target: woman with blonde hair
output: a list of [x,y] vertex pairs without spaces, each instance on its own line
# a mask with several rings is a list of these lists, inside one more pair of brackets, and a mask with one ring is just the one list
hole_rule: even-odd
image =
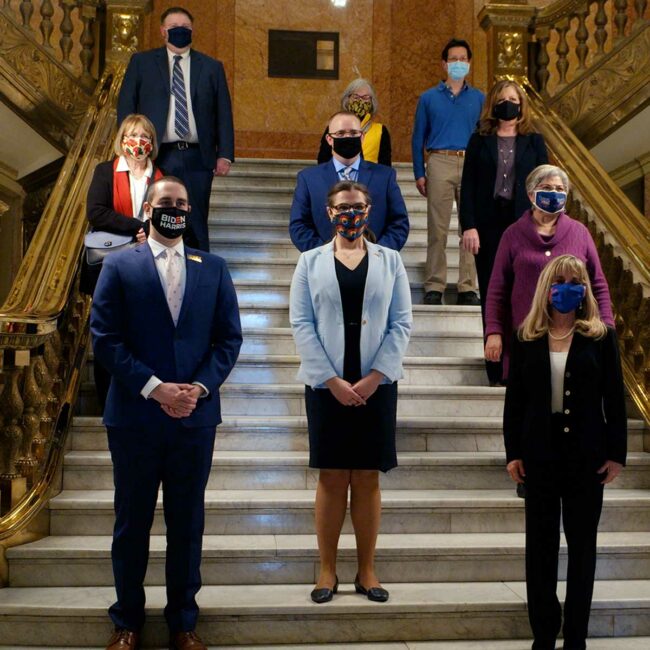
[[[361,128],[364,135],[362,145],[363,160],[388,166],[392,164],[391,140],[387,127],[374,119],[379,106],[373,85],[367,79],[357,78],[350,83],[344,91],[341,100],[341,109],[356,115],[361,122]],[[317,159],[319,165],[332,159],[332,147],[327,141],[328,129],[326,128],[321,140],[321,144]]]
[[[485,325],[485,305],[490,277],[499,243],[506,228],[516,221],[530,206],[525,184],[526,177],[536,167],[549,161],[543,135],[535,132],[526,95],[517,83],[503,79],[492,87],[483,106],[478,131],[471,136],[466,151],[461,184],[459,212],[463,247],[475,257],[483,320]],[[491,385],[500,385],[504,379],[501,361],[486,361],[486,371]]]
[[627,431],[624,389],[616,333],[602,322],[585,263],[573,255],[563,255],[548,263],[539,277],[530,310],[514,338],[504,413],[504,435],[508,473],[515,482],[525,487],[526,533],[526,579],[529,618],[534,637],[534,650],[553,650],[562,622],[562,609],[556,595],[561,516],[568,550],[567,586],[564,613],[563,633],[565,650],[585,649],[596,565],[597,531],[603,501],[603,487],[617,477],[625,463]]

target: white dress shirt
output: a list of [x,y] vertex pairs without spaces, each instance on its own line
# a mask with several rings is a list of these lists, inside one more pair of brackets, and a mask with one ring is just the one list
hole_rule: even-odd
[[147,160],[147,165],[144,174],[140,179],[136,179],[134,175],[130,172],[125,156],[121,155],[119,158],[115,172],[129,172],[130,193],[132,202],[132,211],[133,217],[144,220],[144,216],[140,214],[145,195],[153,173],[153,165],[150,159]]
[[[183,73],[188,113],[189,133],[183,141],[194,143],[198,143],[198,133],[196,123],[193,112],[190,88],[190,50],[188,49],[185,53],[178,55],[182,57],[179,63]],[[169,101],[169,108],[165,133],[162,142],[178,142],[179,138],[175,130],[175,98],[173,94],[170,90]],[[175,53],[168,49],[167,50],[170,78],[170,89],[172,84],[174,63]]]

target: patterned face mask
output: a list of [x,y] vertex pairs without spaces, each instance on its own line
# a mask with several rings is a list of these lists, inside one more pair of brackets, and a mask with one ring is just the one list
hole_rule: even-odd
[[366,228],[368,220],[368,210],[349,209],[348,210],[335,213],[332,217],[332,222],[337,233],[350,241],[353,241],[362,236]]
[[348,103],[348,109],[358,117],[362,119],[368,114],[372,112],[372,100],[350,99]]
[[153,148],[152,143],[150,138],[144,136],[138,137],[125,136],[122,142],[122,148],[123,152],[137,160],[141,160],[147,157],[151,154]]

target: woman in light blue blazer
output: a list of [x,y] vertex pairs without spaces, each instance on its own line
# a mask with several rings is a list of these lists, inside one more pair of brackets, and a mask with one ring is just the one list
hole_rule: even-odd
[[355,581],[356,591],[375,601],[385,602],[389,592],[381,587],[373,566],[381,507],[378,470],[387,471],[396,466],[395,433],[397,398],[397,380],[403,376],[402,362],[408,343],[412,322],[410,286],[399,252],[374,244],[372,234],[367,228],[371,199],[366,187],[350,180],[335,184],[328,194],[328,213],[336,234],[331,242],[301,254],[292,280],[290,300],[290,320],[301,363],[297,378],[304,382],[310,446],[310,467],[320,469],[315,505],[316,527],[320,557],[320,576],[311,596],[316,603],[328,602],[337,591],[336,560],[338,542],[347,507],[348,488],[351,492],[351,516],[357,543],[358,571]]

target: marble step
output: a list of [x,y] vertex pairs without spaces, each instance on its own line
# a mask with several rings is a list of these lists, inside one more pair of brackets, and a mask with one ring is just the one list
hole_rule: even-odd
[[[514,486],[505,469],[504,452],[399,452],[398,467],[381,476],[381,488],[394,490],[451,489],[507,489]],[[300,451],[220,451],[214,453],[207,488],[213,490],[292,490],[315,489],[319,470],[309,469],[309,453]],[[113,488],[113,478],[111,457],[108,451],[71,451],[64,457],[63,490],[104,490]],[[650,489],[650,453],[630,453],[626,468],[612,485],[612,489]]]
[[[398,451],[425,452],[462,452],[489,451],[503,453],[502,418],[498,416],[490,417],[470,417],[466,416],[436,417],[413,416],[397,418],[396,442]],[[289,416],[257,417],[253,416],[233,417],[226,416],[222,424],[218,427],[215,447],[218,451],[308,451],[307,423],[305,416]],[[70,449],[77,451],[104,451],[108,450],[105,427],[98,416],[75,416],[70,433]],[[629,419],[628,424],[628,451],[641,453],[644,449],[644,421]]]
[[[479,306],[431,305],[413,304],[412,308],[413,320],[413,333],[426,332],[434,330],[469,332],[473,331],[482,332],[482,327]],[[242,326],[246,328],[279,327],[289,327],[289,312],[288,305],[278,305],[261,308],[256,301],[245,300],[239,302],[240,314]]]
[[[382,495],[382,533],[404,533],[520,532],[524,530],[523,500],[517,497],[513,488],[503,490],[493,489],[472,490],[460,489],[438,490],[383,490]],[[314,490],[207,490],[206,495],[206,512],[205,535],[313,534]],[[57,536],[78,535],[111,535],[114,523],[113,490],[65,490],[49,501],[50,534]],[[600,528],[602,532],[620,531],[641,532],[650,530],[650,491],[607,488],[605,492]],[[159,535],[165,532],[160,499],[151,533]],[[352,532],[349,517],[344,524],[344,533]]]
[[[413,357],[417,356],[440,357],[446,356],[479,358],[483,358],[483,339],[482,334],[478,328],[468,331],[453,331],[433,330],[421,332],[412,332],[406,354]],[[292,334],[290,328],[246,328],[243,332],[242,354],[297,354]]]
[[[387,603],[373,603],[354,592],[352,585],[344,583],[332,602],[324,606],[313,604],[308,597],[313,583],[293,585],[229,585],[204,587],[196,597],[202,613],[196,630],[208,644],[242,644],[333,643],[367,643],[410,640],[528,639],[530,635],[525,598],[525,584],[517,581],[473,583],[384,583],[392,596]],[[52,587],[48,588],[8,588],[0,590],[0,637],[5,645],[98,645],[108,638],[112,626],[105,611],[114,599],[113,587]],[[650,634],[650,580],[596,581],[589,632],[593,636],[644,636]],[[147,623],[143,632],[143,646],[163,646],[168,639],[162,611],[166,600],[164,587],[146,588]],[[563,599],[564,582],[559,589]]]
[[[404,357],[404,376],[399,385],[435,384],[456,385],[487,385],[484,360],[473,358],[448,357]],[[236,364],[228,379],[228,383],[245,384],[281,384],[295,382],[300,359],[297,355],[245,355],[240,355]]]
[[[399,394],[397,410],[398,416],[420,415],[441,416],[465,415],[498,416],[502,414],[505,389],[499,387],[479,386],[435,386],[431,385],[409,386],[399,386]],[[304,385],[294,384],[258,385],[224,384],[220,391],[222,413],[226,415],[305,415]]]
[[[403,534],[380,534],[377,542],[376,565],[378,574],[386,583],[421,582],[478,582],[508,580],[525,580],[525,542],[523,533]],[[316,536],[310,535],[204,536],[201,573],[203,585],[272,584],[307,584],[318,579],[319,560]],[[113,586],[113,578],[110,555],[112,536],[94,536],[47,537],[32,543],[8,549],[11,587]],[[598,560],[596,574],[597,580],[650,579],[650,533],[613,532],[600,534],[598,540]],[[357,567],[355,536],[347,533],[340,538],[336,573],[342,582],[353,582]],[[166,537],[160,535],[151,537],[147,585],[164,585]],[[566,575],[566,546],[562,537],[559,574],[562,581]]]

